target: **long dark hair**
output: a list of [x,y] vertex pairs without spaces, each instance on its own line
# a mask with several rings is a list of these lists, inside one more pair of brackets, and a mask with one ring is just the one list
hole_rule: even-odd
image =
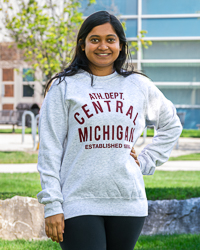
[[44,98],[53,80],[59,78],[59,83],[63,80],[65,76],[70,76],[74,75],[81,69],[82,69],[90,73],[91,77],[91,86],[93,83],[93,75],[89,67],[89,61],[85,54],[85,51],[83,51],[81,45],[85,44],[85,40],[90,31],[95,27],[106,23],[110,23],[118,36],[122,47],[118,57],[114,63],[114,68],[117,73],[125,77],[131,74],[136,73],[144,75],[143,73],[138,72],[134,71],[133,65],[129,65],[126,61],[127,58],[130,58],[130,54],[128,48],[128,43],[121,23],[115,16],[110,14],[106,11],[98,11],[86,18],[82,24],[77,36],[76,46],[74,55],[72,61],[68,67],[61,72],[57,74],[48,81],[45,87]]

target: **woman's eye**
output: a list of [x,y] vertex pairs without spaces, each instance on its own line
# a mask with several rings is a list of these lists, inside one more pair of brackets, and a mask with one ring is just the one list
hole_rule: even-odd
[[108,42],[114,42],[116,40],[114,38],[110,38],[109,37]]
[[92,42],[96,42],[100,41],[96,38],[91,39]]

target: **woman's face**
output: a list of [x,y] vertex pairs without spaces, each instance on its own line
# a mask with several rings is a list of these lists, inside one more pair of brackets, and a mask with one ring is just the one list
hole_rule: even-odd
[[113,71],[113,67],[114,61],[118,58],[121,48],[120,42],[118,37],[111,24],[109,23],[105,23],[105,24],[94,27],[87,36],[85,41],[85,45],[82,46],[82,50],[85,50],[85,53],[90,63],[89,66],[93,74],[99,76],[103,76],[111,74]]

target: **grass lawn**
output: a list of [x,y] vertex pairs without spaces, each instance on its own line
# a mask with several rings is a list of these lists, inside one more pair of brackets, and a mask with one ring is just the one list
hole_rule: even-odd
[[[193,138],[200,138],[200,130],[184,129],[183,130],[180,136],[180,137]],[[154,135],[154,129],[147,129],[147,137],[153,137]]]
[[41,191],[41,189],[39,173],[12,173],[14,174],[6,173],[0,173],[0,199],[10,198],[15,196],[16,195],[27,196],[36,198],[37,193]]
[[199,250],[200,248],[200,239],[199,235],[183,234],[179,235],[164,235],[144,236],[140,236],[138,241],[134,249],[137,250]]
[[0,164],[4,164],[19,163],[37,163],[38,159],[38,155],[39,154],[35,153],[34,154],[21,151],[0,151]]
[[[200,249],[200,239],[199,235],[183,234],[179,235],[166,235],[144,236],[140,236],[138,241],[134,249],[137,250],[186,250],[190,249],[191,250],[196,250]],[[45,249],[52,250],[59,250],[61,249],[59,244],[51,241],[52,240],[42,241],[35,241],[17,240],[11,241],[1,240],[0,238],[0,250],[5,250],[3,249],[10,250],[47,250]]]
[[[200,138],[200,130],[194,129],[183,129],[183,130],[180,137],[195,138]],[[150,137],[154,136],[154,130],[152,129],[147,129],[147,136]],[[12,133],[12,129],[0,129],[0,133]],[[31,128],[26,127],[25,129],[25,133],[27,134],[31,134]],[[22,129],[16,128],[15,131],[15,133],[22,133]],[[38,129],[37,127],[37,131],[38,133]]]
[[[200,181],[199,183],[200,175],[200,171],[172,171],[174,172],[166,171],[155,171],[154,175],[148,176],[144,176],[145,187],[148,200],[179,199],[177,200],[200,197]],[[39,173],[12,173],[14,174],[6,173],[0,173],[0,189],[1,191],[0,195],[0,199],[10,198],[16,195],[28,196],[36,198],[37,193],[41,191],[41,189]]]
[[170,156],[169,161],[185,161],[183,160],[188,161],[200,161],[200,153],[193,153],[195,154],[184,155],[176,157],[171,157]]
[[[37,163],[38,159],[38,151],[35,153],[30,153],[19,151],[0,151],[0,164],[19,163]],[[200,161],[200,153],[196,153],[192,154],[175,157],[171,157],[170,156],[169,161],[172,161],[193,160],[191,161],[196,160]]]
[[157,171],[153,174],[155,175],[144,176],[143,175],[146,189],[146,192],[148,200],[152,200],[175,199],[179,199],[177,200],[192,198],[196,197],[200,197],[200,181],[199,183],[200,175],[200,171]]
[[[0,133],[13,133],[12,131],[14,130],[10,129],[0,129]],[[25,130],[25,134],[31,134],[31,128],[26,127]],[[14,133],[19,134],[22,133],[22,129],[20,128],[16,128]],[[37,134],[38,132],[38,127],[37,129]]]

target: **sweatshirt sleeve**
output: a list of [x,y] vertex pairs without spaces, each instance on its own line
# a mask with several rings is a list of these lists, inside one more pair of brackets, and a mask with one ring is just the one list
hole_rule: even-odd
[[40,112],[39,126],[38,129],[40,143],[38,157],[38,162],[37,166],[40,176],[42,190],[37,196],[39,202],[46,205],[44,209],[45,214],[45,218],[53,215],[63,213],[62,207],[63,197],[61,192],[60,175],[60,169],[62,161],[63,151],[63,146],[67,135],[68,125],[68,109],[67,104],[65,101],[65,91],[66,85],[65,81],[63,81],[57,85],[58,81],[56,80],[52,85],[47,94],[43,102]]
[[146,146],[139,155],[138,158],[140,164],[140,168],[143,175],[152,175],[154,172],[156,167],[161,165],[167,161],[175,144],[177,141],[182,131],[182,126],[180,122],[179,118],[176,113],[176,110],[173,104],[167,99],[165,97],[159,89],[149,80],[143,84],[147,84],[146,89],[146,126],[151,125],[155,127],[157,134],[153,138],[152,143]]

